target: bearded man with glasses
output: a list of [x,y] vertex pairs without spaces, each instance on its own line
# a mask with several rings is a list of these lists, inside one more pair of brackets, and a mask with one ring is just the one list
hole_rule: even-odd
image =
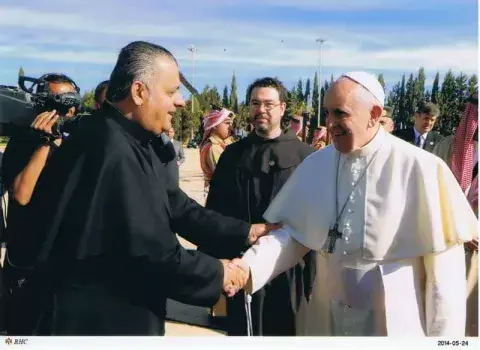
[[[247,90],[251,121],[254,129],[248,137],[226,147],[220,158],[213,175],[207,200],[206,207],[223,214],[253,223],[264,222],[263,214],[273,199],[302,160],[315,150],[299,140],[292,129],[281,130],[281,120],[285,112],[287,92],[283,85],[278,79],[266,77],[255,81]],[[311,293],[315,271],[315,254],[307,254],[304,259],[299,259],[298,265],[277,277],[253,296],[252,307],[253,335],[276,336],[291,336],[296,335],[303,310]],[[234,336],[247,335],[247,327],[244,295],[240,293],[227,301],[227,314],[228,334]],[[237,244],[225,245],[212,240],[209,245],[199,246],[200,250],[212,256],[228,259],[241,256],[246,247]]]

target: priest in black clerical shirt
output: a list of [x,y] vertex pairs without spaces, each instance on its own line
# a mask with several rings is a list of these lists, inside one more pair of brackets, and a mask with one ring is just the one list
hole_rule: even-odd
[[[170,144],[164,144],[158,135],[170,128],[173,112],[186,105],[180,93],[179,71],[175,58],[165,48],[145,42],[133,42],[122,49],[115,67],[111,75],[107,98],[101,109],[83,120],[76,134],[72,135],[51,159],[40,178],[24,219],[9,243],[7,269],[16,288],[13,302],[18,308],[9,316],[10,333],[68,335],[164,335],[166,298],[206,307],[214,305],[227,286],[239,284],[247,277],[233,266],[197,251],[187,251],[181,246],[174,233],[178,233],[195,244],[201,245],[208,241],[234,241],[240,244],[251,244],[272,227],[262,224],[254,225],[235,219],[225,217],[203,208],[184,194],[178,186],[178,181],[168,178],[170,162],[174,160]],[[34,294],[36,299],[21,297]]]

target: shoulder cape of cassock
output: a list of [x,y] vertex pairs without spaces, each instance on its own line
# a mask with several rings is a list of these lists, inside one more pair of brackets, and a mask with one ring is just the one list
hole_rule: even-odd
[[[375,159],[366,172],[367,185],[365,197],[364,258],[373,261],[407,259],[444,251],[452,246],[471,240],[477,236],[477,222],[474,214],[451,171],[441,159],[387,133]],[[308,248],[320,251],[325,243],[329,230],[335,222],[335,193],[336,169],[339,153],[332,145],[314,153],[304,160],[284,186],[264,214],[264,218],[271,223],[284,222],[284,227],[295,239]]]

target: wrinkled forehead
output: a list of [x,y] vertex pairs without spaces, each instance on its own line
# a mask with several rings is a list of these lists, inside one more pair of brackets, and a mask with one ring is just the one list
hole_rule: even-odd
[[353,81],[347,78],[341,78],[334,82],[327,90],[325,94],[324,103],[324,108],[335,108],[344,105],[350,104],[355,94],[356,89],[359,85]]

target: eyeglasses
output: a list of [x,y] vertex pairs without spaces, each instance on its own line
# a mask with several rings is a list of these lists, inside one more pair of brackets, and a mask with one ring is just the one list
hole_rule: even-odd
[[267,102],[265,103],[257,101],[254,101],[250,103],[251,108],[258,109],[260,109],[263,104],[265,109],[265,110],[269,111],[282,104],[280,103],[282,102],[277,103],[271,102]]

